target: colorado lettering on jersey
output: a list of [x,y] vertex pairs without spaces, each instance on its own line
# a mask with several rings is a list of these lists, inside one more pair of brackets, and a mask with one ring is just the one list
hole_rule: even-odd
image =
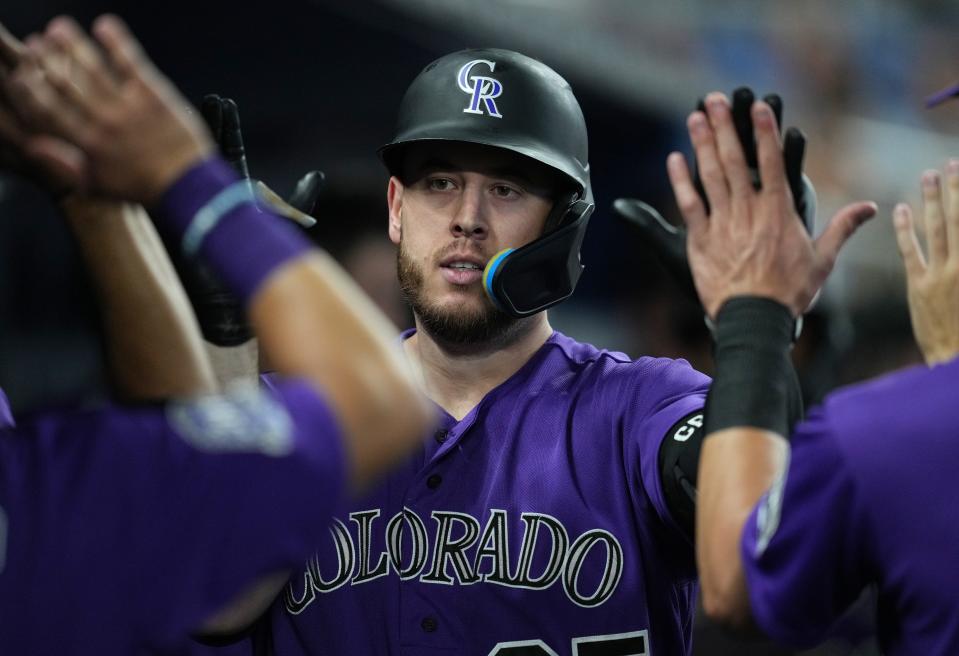
[[[562,522],[546,513],[525,512],[519,516],[524,526],[522,542],[515,562],[510,562],[508,512],[492,508],[485,525],[469,514],[450,511],[431,511],[430,518],[435,525],[434,538],[430,539],[426,521],[408,507],[385,522],[377,522],[382,510],[372,509],[350,513],[349,518],[355,533],[337,518],[330,527],[337,564],[337,571],[320,572],[319,558],[315,556],[307,563],[301,584],[294,577],[286,589],[285,604],[288,612],[295,615],[304,611],[320,594],[329,593],[347,584],[358,585],[392,574],[403,580],[417,579],[423,583],[442,585],[468,585],[483,583],[535,590],[561,585],[570,601],[578,606],[590,608],[599,606],[611,597],[620,582],[624,566],[622,545],[613,534],[603,529],[590,529],[572,539]],[[581,586],[580,576],[589,557],[604,559],[599,583]],[[373,554],[371,547],[374,528],[384,531],[386,550]],[[534,563],[534,554],[548,553],[547,561]]]

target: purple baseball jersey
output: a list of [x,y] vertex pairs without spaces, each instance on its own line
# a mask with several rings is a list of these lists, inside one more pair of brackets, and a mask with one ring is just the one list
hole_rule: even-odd
[[331,411],[307,382],[288,381],[277,386],[277,396],[255,389],[233,390],[223,395],[137,408],[111,407],[93,411],[50,411],[19,417],[18,427],[0,429],[0,651],[5,654],[102,654],[166,653],[179,649],[193,630],[261,577],[297,567],[316,547],[345,484],[345,462],[340,433]]
[[958,358],[943,366],[914,368],[833,393],[794,433],[788,471],[758,503],[746,525],[742,540],[742,554],[753,613],[758,625],[773,638],[805,647],[819,641],[846,606],[856,599],[865,585],[879,585],[879,641],[886,654],[959,654],[959,468],[959,362]]
[[621,353],[606,352],[555,332],[530,360],[458,422],[447,414],[425,447],[362,500],[340,510],[319,550],[292,578],[284,596],[277,600],[266,622],[275,654],[426,655],[624,655],[689,653],[696,587],[693,549],[665,507],[657,463],[658,449],[665,436],[701,411],[709,381],[683,361],[647,358],[633,361]]

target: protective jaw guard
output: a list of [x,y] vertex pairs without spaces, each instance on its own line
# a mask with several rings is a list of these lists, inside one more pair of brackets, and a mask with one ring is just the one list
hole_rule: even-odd
[[490,299],[498,309],[516,318],[531,316],[563,301],[572,294],[584,268],[580,261],[580,248],[595,204],[585,200],[575,200],[564,208],[564,218],[559,227],[540,238],[518,249],[506,249],[497,253],[488,263],[483,274],[483,286]]

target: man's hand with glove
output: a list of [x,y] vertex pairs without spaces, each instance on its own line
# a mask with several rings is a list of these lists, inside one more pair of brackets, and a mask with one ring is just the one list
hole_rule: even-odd
[[[306,229],[315,224],[316,220],[311,216],[322,187],[324,177],[321,171],[311,171],[300,179],[289,201],[285,201],[261,181],[251,180],[241,129],[237,105],[232,99],[209,93],[203,100],[201,110],[224,159],[230,163],[242,177],[250,180],[250,190],[261,208],[288,218]],[[253,336],[241,304],[229,293],[201,262],[187,259],[181,255],[174,255],[174,262],[198,318],[204,338],[213,344],[223,347],[236,346],[250,340]],[[179,249],[170,249],[170,253],[180,253]]]
[[[245,152],[237,105],[232,99],[214,94],[208,94],[204,98],[200,109],[214,137],[219,145],[222,156],[235,167],[242,177],[251,179]],[[251,180],[252,188],[256,193],[258,205],[265,203],[269,210],[292,220],[304,228],[312,227],[317,221],[312,215],[324,181],[324,173],[315,170],[307,173],[299,180],[293,192],[288,200],[284,200],[264,183],[260,180]]]

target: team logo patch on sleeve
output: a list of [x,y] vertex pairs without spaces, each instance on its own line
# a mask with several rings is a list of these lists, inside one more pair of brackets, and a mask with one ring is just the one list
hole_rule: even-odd
[[779,526],[781,517],[784,489],[789,467],[788,455],[787,460],[781,473],[761,500],[756,517],[758,538],[756,542],[755,554],[757,558],[764,553]]
[[286,409],[267,393],[252,385],[234,386],[224,394],[175,402],[168,405],[167,412],[169,422],[176,432],[188,443],[196,449],[207,452],[257,452],[276,457],[287,455],[292,449],[293,422]]

